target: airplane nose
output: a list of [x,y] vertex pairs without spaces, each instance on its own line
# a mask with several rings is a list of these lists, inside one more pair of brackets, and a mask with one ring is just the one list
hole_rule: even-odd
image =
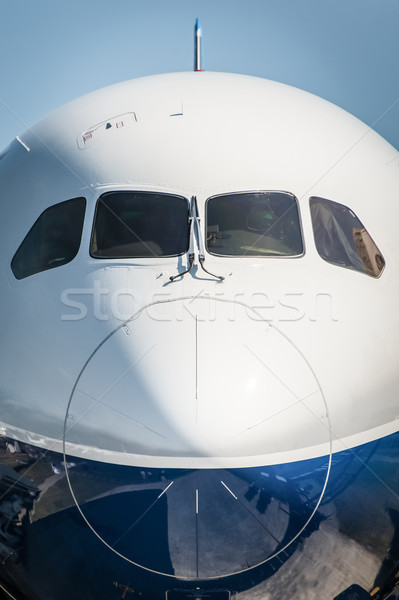
[[251,463],[264,464],[283,461],[289,453],[305,452],[309,457],[312,447],[329,446],[329,431],[326,404],[318,382],[306,360],[293,343],[275,327],[260,318],[253,310],[241,303],[205,297],[156,303],[149,306],[103,341],[88,360],[77,381],[68,407],[65,434],[66,443],[87,447],[89,452],[100,452],[102,457],[121,462],[132,460],[142,465],[162,466],[162,461],[181,467],[245,466],[251,456]]

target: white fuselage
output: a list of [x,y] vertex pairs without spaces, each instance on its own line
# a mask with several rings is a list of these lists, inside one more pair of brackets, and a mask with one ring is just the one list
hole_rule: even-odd
[[[2,226],[1,247],[1,280],[3,321],[0,402],[2,432],[11,437],[77,456],[136,466],[203,468],[277,464],[323,455],[388,435],[398,429],[397,370],[392,359],[399,351],[397,298],[399,242],[397,231],[399,178],[397,152],[370,129],[340,109],[305,92],[256,78],[214,73],[185,73],[145,78],[113,86],[71,102],[14,141],[0,161]],[[196,259],[194,270],[172,283],[169,278],[186,267],[188,257],[121,259],[96,259],[88,254],[97,197],[114,190],[152,191],[196,198],[204,235],[206,199],[227,192],[277,190],[291,192],[298,200],[305,253],[295,258],[206,256],[207,269],[224,277],[223,283],[203,272]],[[375,278],[325,262],[316,251],[309,209],[310,196],[320,196],[348,206],[361,219],[384,255],[386,264],[381,277]],[[37,217],[49,206],[79,196],[87,201],[81,245],[74,261],[17,281],[9,265],[15,252]]]

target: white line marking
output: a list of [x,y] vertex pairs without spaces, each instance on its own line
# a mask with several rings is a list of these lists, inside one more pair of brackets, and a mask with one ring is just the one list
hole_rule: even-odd
[[169,488],[173,485],[174,481],[172,481],[161,493],[158,497],[157,499],[159,499],[162,495],[166,493]]
[[29,152],[30,152],[30,148],[21,140],[19,136],[16,136],[16,140]]
[[223,481],[221,481],[221,483],[234,498],[235,500],[239,499],[235,495]]

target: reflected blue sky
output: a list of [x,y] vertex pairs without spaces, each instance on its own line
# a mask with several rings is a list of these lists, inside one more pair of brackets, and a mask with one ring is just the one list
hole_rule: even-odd
[[398,71],[399,47],[399,3],[394,0],[230,0],[65,0],[2,0],[0,45],[2,61],[0,91],[0,149],[26,128],[68,100],[115,82],[150,74],[191,70],[193,65],[194,20],[199,16],[204,36],[204,66],[205,70],[235,72],[268,78],[287,83],[317,94],[341,106],[371,125],[399,149],[399,82]]

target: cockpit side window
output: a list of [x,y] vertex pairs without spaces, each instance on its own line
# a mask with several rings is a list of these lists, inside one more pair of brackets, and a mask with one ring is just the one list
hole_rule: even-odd
[[20,245],[11,262],[11,269],[17,279],[22,279],[37,273],[67,264],[75,258],[80,246],[85,212],[86,202],[85,198],[80,197],[59,203],[48,208],[40,215]]
[[379,277],[385,265],[384,259],[379,249],[362,223],[351,209],[344,205],[318,197],[313,197],[309,200],[316,248],[320,256],[329,263],[361,272],[373,277]]
[[303,254],[303,245],[297,200],[291,193],[276,191],[264,191],[227,194],[212,197],[207,201],[206,214],[206,240],[208,252],[215,255],[248,257],[252,256],[267,257],[281,257],[298,256]]
[[106,192],[99,199],[97,205],[91,240],[90,251],[91,256],[97,258],[151,258],[177,256],[187,252],[189,240],[189,205],[187,199],[177,196],[159,193],[127,191]]

